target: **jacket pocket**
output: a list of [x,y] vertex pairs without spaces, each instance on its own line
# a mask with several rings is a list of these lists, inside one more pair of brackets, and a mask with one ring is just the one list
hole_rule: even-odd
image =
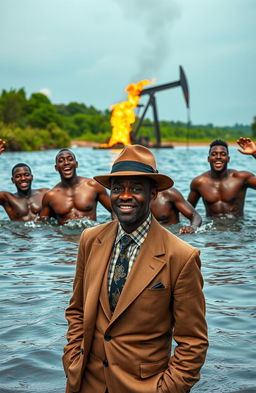
[[140,366],[140,375],[142,379],[144,379],[160,373],[166,370],[168,365],[168,359],[166,359],[166,361],[155,362],[147,363],[141,363]]

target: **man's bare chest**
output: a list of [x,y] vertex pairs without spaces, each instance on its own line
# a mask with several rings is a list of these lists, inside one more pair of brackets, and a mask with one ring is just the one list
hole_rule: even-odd
[[82,190],[65,190],[65,192],[60,191],[54,195],[51,199],[51,206],[57,214],[64,214],[69,211],[73,209],[81,211],[89,211],[95,208],[96,202],[96,195],[93,193],[87,193]]
[[32,214],[33,216],[40,213],[41,207],[41,202],[42,198],[37,199],[39,198],[32,196],[28,198],[21,198],[13,196],[12,197],[8,199],[8,203],[6,205],[6,210],[15,213],[16,218],[20,218]]
[[221,201],[225,202],[229,202],[238,198],[240,198],[244,195],[246,190],[243,186],[243,184],[239,179],[230,181],[228,180],[216,181],[209,181],[202,184],[200,188],[200,192],[204,200],[210,203],[218,202]]

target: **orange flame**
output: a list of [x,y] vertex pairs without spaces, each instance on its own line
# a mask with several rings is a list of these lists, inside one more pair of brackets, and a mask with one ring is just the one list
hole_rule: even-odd
[[110,121],[112,126],[112,134],[108,144],[100,145],[103,147],[110,147],[119,144],[127,145],[131,144],[131,140],[130,133],[132,130],[132,125],[136,120],[134,112],[134,108],[137,107],[138,103],[140,99],[140,94],[144,87],[144,86],[155,82],[153,81],[143,80],[137,83],[132,83],[127,86],[125,90],[128,94],[128,100],[123,102],[117,103],[111,107],[112,113]]

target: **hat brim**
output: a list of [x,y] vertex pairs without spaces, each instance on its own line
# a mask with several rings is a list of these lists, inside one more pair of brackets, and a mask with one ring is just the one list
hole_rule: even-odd
[[115,177],[132,176],[141,176],[149,178],[155,181],[156,185],[158,191],[162,191],[171,187],[174,183],[172,179],[166,175],[161,174],[157,173],[133,172],[135,171],[120,171],[122,172],[117,172],[107,175],[103,175],[95,176],[94,179],[95,180],[108,189],[112,188],[111,187],[111,179]]

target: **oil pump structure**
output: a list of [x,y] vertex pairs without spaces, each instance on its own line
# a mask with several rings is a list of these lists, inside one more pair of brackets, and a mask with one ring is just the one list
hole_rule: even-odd
[[141,116],[138,121],[135,125],[131,135],[133,143],[137,143],[137,137],[147,111],[150,106],[152,107],[154,126],[156,141],[155,147],[161,147],[161,136],[157,110],[156,99],[155,94],[163,90],[174,88],[181,86],[187,108],[189,111],[189,90],[187,81],[185,73],[181,65],[180,67],[179,65],[180,79],[176,81],[143,89],[140,94],[140,96],[149,95],[148,101]]

